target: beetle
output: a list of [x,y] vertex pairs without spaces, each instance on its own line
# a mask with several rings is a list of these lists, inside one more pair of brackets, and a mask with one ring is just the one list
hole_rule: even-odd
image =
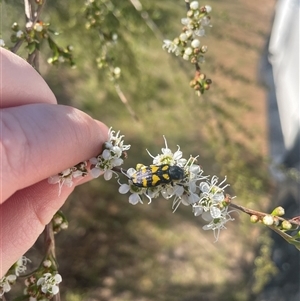
[[164,184],[171,184],[175,181],[179,181],[184,179],[185,175],[184,170],[180,167],[176,165],[172,166],[168,164],[146,166],[138,163],[137,167],[137,171],[132,175],[130,179],[135,186],[145,188],[155,187]]

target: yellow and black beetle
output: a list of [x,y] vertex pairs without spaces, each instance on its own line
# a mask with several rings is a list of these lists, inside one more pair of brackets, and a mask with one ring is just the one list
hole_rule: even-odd
[[154,165],[146,166],[138,163],[137,167],[137,171],[132,175],[130,179],[135,186],[145,188],[155,187],[159,185],[166,184],[170,184],[175,181],[179,181],[184,179],[185,175],[184,170],[180,167],[176,165],[172,166],[168,164],[158,165]]

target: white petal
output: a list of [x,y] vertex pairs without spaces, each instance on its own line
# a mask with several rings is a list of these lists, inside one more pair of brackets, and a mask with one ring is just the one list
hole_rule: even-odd
[[202,215],[202,217],[205,221],[209,222],[213,219],[209,211],[208,212],[204,212]]
[[62,282],[62,278],[60,274],[56,274],[54,277],[55,281],[57,284],[61,282]]
[[189,24],[189,19],[187,18],[182,18],[181,21],[182,24],[185,25]]
[[116,158],[112,160],[112,165],[115,166],[119,166],[123,164],[123,159],[119,158]]
[[191,43],[191,46],[194,48],[199,48],[200,46],[200,41],[198,39],[194,39]]
[[122,155],[122,149],[120,147],[116,146],[114,146],[113,149],[112,149],[115,154],[119,157]]
[[113,174],[112,170],[107,170],[106,172],[105,170],[104,177],[105,180],[110,180],[111,179]]
[[210,189],[210,186],[205,182],[201,182],[199,186],[199,187],[202,192],[204,192],[208,193]]
[[119,188],[119,193],[124,194],[125,194],[130,190],[130,186],[127,184],[122,184]]
[[102,158],[106,160],[109,160],[111,158],[111,154],[109,150],[105,149],[102,154]]
[[90,170],[90,174],[91,174],[93,178],[98,178],[101,174],[101,170],[98,168],[93,168]]
[[175,185],[173,193],[174,194],[178,196],[182,196],[184,192],[184,190],[183,186],[179,185]]
[[225,198],[223,193],[217,193],[213,195],[213,200],[218,202],[222,202],[224,199]]
[[52,176],[48,178],[48,183],[51,184],[55,184],[59,182],[61,178],[59,177],[61,176],[56,175],[54,176]]
[[52,294],[55,295],[59,292],[59,287],[55,285],[53,286],[52,287]]
[[205,5],[205,6],[207,13],[210,13],[212,10],[211,6],[207,5]]
[[96,157],[92,157],[94,158],[89,159],[89,161],[92,165],[96,165],[98,163],[98,159]]
[[195,216],[198,216],[202,214],[203,212],[203,208],[201,207],[194,207],[193,210]]
[[129,203],[133,204],[131,205],[135,205],[140,202],[141,202],[140,196],[138,194],[134,193],[135,194],[131,194],[129,198]]
[[212,218],[219,218],[221,215],[221,210],[219,208],[215,207],[211,207],[210,209],[210,213]]
[[199,8],[199,4],[198,1],[192,1],[190,4],[190,8],[194,10],[195,10]]
[[127,171],[127,174],[130,178],[135,172],[136,174],[136,170],[133,168],[129,168]]
[[193,193],[191,193],[188,198],[190,204],[193,204],[199,201],[200,199],[200,198],[197,194]]

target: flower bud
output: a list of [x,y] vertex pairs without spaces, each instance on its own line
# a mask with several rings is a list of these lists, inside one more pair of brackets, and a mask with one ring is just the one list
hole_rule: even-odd
[[258,216],[256,215],[251,215],[250,220],[252,223],[257,223],[259,220]]
[[292,225],[289,221],[285,220],[284,220],[281,225],[282,227],[282,229],[286,230],[290,230],[292,227]]
[[180,41],[184,42],[187,41],[188,38],[186,34],[185,33],[181,33],[179,37]]
[[198,39],[194,39],[191,43],[191,46],[194,48],[199,48],[200,46],[200,41]]
[[204,53],[206,53],[208,48],[206,45],[203,45],[201,48],[201,52]]
[[14,22],[12,25],[12,27],[11,27],[13,31],[18,31],[19,30],[19,26],[18,23]]
[[198,1],[192,1],[190,4],[190,8],[193,10],[197,10],[199,8],[199,4]]
[[279,206],[277,207],[273,210],[271,214],[274,216],[283,216],[285,213],[285,211],[283,207]]
[[43,266],[47,268],[51,267],[52,263],[50,260],[47,259],[43,261]]
[[192,17],[194,13],[193,10],[189,10],[187,13],[187,17]]
[[264,216],[263,220],[262,220],[265,225],[269,226],[273,225],[274,221],[274,219],[272,215],[268,215]]
[[212,9],[211,6],[207,5],[205,5],[206,12],[209,13],[210,13]]
[[199,78],[202,80],[204,80],[206,77],[207,76],[203,73],[199,75]]
[[34,30],[38,32],[41,32],[43,29],[43,23],[41,22],[36,22],[38,23],[34,24]]

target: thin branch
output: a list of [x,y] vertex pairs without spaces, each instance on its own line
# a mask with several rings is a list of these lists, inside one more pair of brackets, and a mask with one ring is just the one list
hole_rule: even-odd
[[24,7],[26,23],[34,21],[33,20],[33,9],[31,1],[27,0],[24,0]]
[[[44,238],[46,249],[46,256],[52,259],[51,261],[55,264],[55,268],[57,271],[57,264],[55,250],[55,240],[54,235],[52,222],[50,222],[50,223],[46,225],[44,233]],[[52,300],[55,301],[59,301],[61,300],[60,296],[60,292],[57,293],[57,294],[53,296]]]
[[119,84],[115,83],[114,82],[114,86],[117,93],[120,99],[125,106],[128,111],[132,117],[135,121],[139,121],[139,120],[138,116],[137,116],[132,108],[128,102],[127,98],[126,97],[120,87]]
[[[25,23],[26,30],[28,30],[34,27],[35,23],[39,20],[40,15],[45,5],[46,1],[47,0],[43,0],[41,4],[39,4],[35,12],[33,6],[34,2],[29,0],[24,0],[24,9],[25,17],[26,25]],[[10,48],[11,52],[16,53],[24,42],[24,39],[17,41],[15,45]],[[35,61],[29,57],[28,58],[28,62],[30,60]]]
[[[261,217],[265,217],[263,216],[271,215],[269,214],[258,211],[250,209],[240,205],[235,204],[231,202],[229,205],[234,208],[239,210],[251,216],[251,215],[255,215]],[[285,219],[281,217],[277,216],[276,217],[280,222],[287,221],[296,226],[299,227],[300,225],[299,221],[298,221],[291,219]]]
[[164,39],[164,37],[162,33],[159,29],[156,24],[150,17],[147,11],[143,9],[141,2],[138,0],[130,0],[130,1],[134,7],[140,14],[141,16],[144,20],[147,25],[160,41]]
[[22,44],[24,40],[18,40],[20,41],[16,42],[16,44],[12,47],[10,49],[11,52],[16,53]]

